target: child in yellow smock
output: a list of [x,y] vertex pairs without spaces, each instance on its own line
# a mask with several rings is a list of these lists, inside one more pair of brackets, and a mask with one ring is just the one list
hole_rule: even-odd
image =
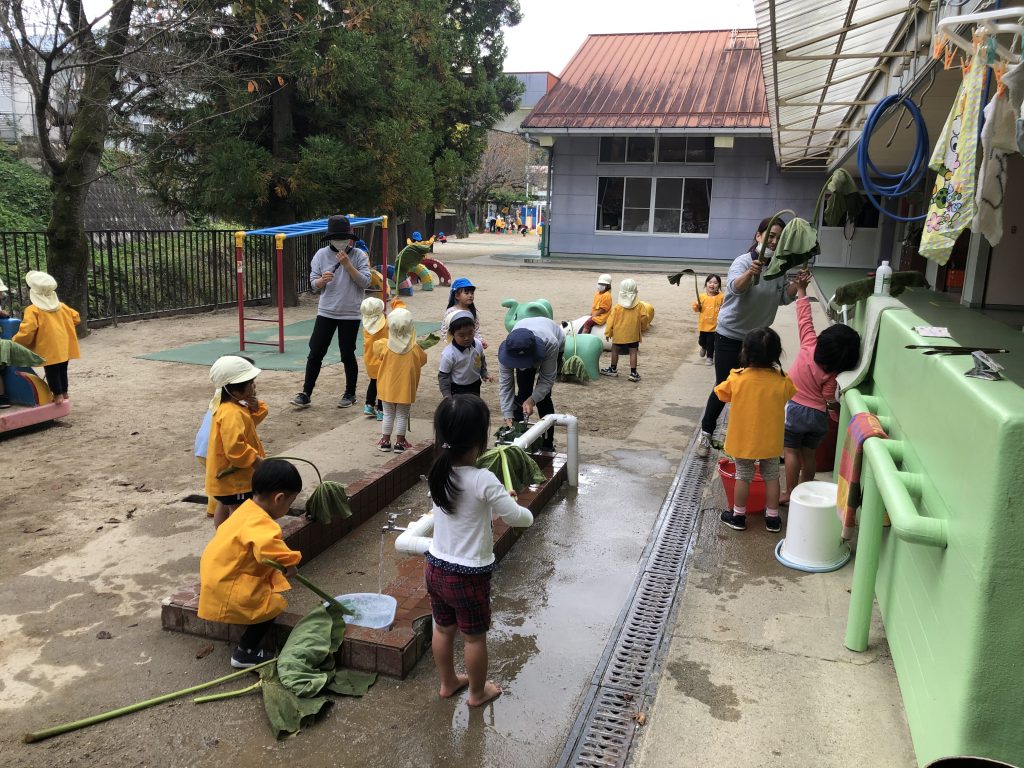
[[[232,667],[242,669],[270,660],[275,654],[260,647],[275,618],[286,609],[287,601],[280,593],[291,589],[286,577],[293,574],[302,554],[290,549],[284,542],[280,525],[276,521],[286,515],[302,487],[301,477],[293,465],[285,461],[270,459],[260,464],[252,478],[253,498],[245,501],[218,529],[204,550],[200,564],[200,589],[198,616],[206,620],[247,626],[231,658]],[[265,557],[289,569],[286,575],[261,562]]]
[[382,404],[378,397],[377,379],[379,370],[379,360],[374,356],[373,349],[375,341],[388,338],[388,326],[387,319],[384,313],[384,304],[382,300],[374,297],[370,297],[363,300],[360,309],[362,319],[363,349],[364,365],[369,378],[364,407],[364,414],[375,418],[379,421],[383,419],[383,413]]
[[[382,435],[377,449],[384,452],[403,452],[410,446],[405,437],[408,427],[411,404],[415,402],[421,371],[426,362],[426,353],[416,344],[415,327],[411,313],[405,308],[393,310],[388,321],[389,338],[374,342],[374,354],[380,361],[378,373],[378,392],[383,405]],[[391,436],[394,431],[397,436],[392,449]]]
[[650,326],[651,315],[647,304],[638,301],[638,288],[635,280],[627,278],[620,283],[619,302],[612,308],[605,326],[604,336],[613,342],[610,366],[600,370],[601,375],[613,377],[617,375],[617,364],[620,353],[629,355],[630,372],[628,380],[635,383],[640,381],[641,377],[637,370],[639,346],[642,340],[642,334]]
[[606,273],[599,276],[597,283],[597,289],[593,297],[591,315],[584,323],[580,330],[581,334],[588,334],[594,326],[601,326],[605,325],[612,308],[611,283],[611,276]]
[[267,405],[256,397],[255,379],[262,371],[242,356],[228,355],[220,358],[211,366],[210,379],[217,388],[209,408],[213,412],[206,461],[205,487],[208,496],[215,497],[219,503],[214,515],[214,527],[219,527],[238,506],[252,497],[252,480],[254,471],[267,454],[256,432],[256,428],[268,415]]
[[699,314],[698,324],[700,357],[704,359],[704,364],[709,366],[713,365],[718,314],[723,304],[725,296],[721,289],[721,277],[716,274],[709,274],[705,281],[705,290],[692,305],[693,311]]
[[53,277],[46,273],[38,271],[29,271],[24,278],[30,290],[30,305],[25,308],[20,328],[11,341],[29,349],[43,358],[46,381],[53,395],[55,403],[59,404],[68,399],[68,361],[81,357],[75,328],[80,322],[80,315],[76,310],[59,301],[56,292],[57,283]]
[[765,525],[768,531],[777,532],[782,528],[779,514],[780,484],[780,456],[783,450],[786,402],[797,392],[795,385],[781,367],[782,343],[777,333],[770,328],[760,328],[747,333],[739,355],[741,368],[732,370],[728,378],[713,389],[719,400],[732,403],[724,448],[725,453],[733,457],[736,465],[736,479],[733,509],[722,511],[720,518],[725,525],[737,530],[746,530],[746,506],[750,484],[755,475],[755,462],[759,464],[766,491]]

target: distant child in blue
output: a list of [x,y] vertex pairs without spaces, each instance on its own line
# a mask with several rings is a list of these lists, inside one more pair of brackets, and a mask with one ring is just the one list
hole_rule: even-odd
[[480,340],[475,337],[475,319],[469,311],[459,310],[451,315],[448,326],[451,343],[443,350],[438,371],[439,388],[443,397],[466,393],[479,396],[481,391],[481,381],[490,381],[483,346]]
[[449,335],[449,323],[454,313],[461,310],[469,311],[474,319],[475,336],[481,343],[483,348],[487,349],[488,345],[480,333],[479,315],[475,306],[475,294],[476,286],[467,278],[458,278],[451,284],[449,300],[445,315],[442,321],[440,331],[443,339]]

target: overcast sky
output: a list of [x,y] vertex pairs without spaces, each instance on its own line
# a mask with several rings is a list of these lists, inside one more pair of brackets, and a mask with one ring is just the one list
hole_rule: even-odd
[[548,71],[558,75],[582,44],[588,34],[638,32],[657,32],[714,29],[753,28],[755,24],[754,0],[607,0],[519,0],[523,15],[521,24],[505,31],[507,51],[505,71]]
[[[604,33],[674,31],[713,29],[752,28],[755,24],[753,0],[609,0],[519,0],[523,15],[522,24],[507,30],[505,35],[507,50],[506,71],[548,71],[558,75],[589,34]],[[85,0],[86,11],[97,14],[110,7],[109,0]]]

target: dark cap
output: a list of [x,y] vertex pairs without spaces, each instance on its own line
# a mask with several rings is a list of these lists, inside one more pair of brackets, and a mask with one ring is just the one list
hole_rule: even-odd
[[525,328],[514,328],[500,345],[498,353],[499,362],[505,367],[522,369],[535,367],[543,355],[540,342],[532,331]]
[[326,237],[330,240],[333,239],[347,239],[354,240],[358,237],[353,230],[349,218],[339,215],[328,217]]

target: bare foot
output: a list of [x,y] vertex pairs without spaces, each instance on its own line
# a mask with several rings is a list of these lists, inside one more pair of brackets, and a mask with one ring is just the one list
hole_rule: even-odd
[[784,494],[783,493],[780,497],[779,501],[779,505],[788,505],[790,500],[788,495]]
[[467,700],[467,705],[472,708],[481,707],[499,697],[503,692],[501,687],[492,681],[487,681],[484,687],[483,696],[478,700],[475,701],[471,693]]
[[464,689],[469,685],[468,675],[456,675],[457,684],[450,688],[442,685],[439,692],[440,697],[445,699],[450,698],[460,691]]

